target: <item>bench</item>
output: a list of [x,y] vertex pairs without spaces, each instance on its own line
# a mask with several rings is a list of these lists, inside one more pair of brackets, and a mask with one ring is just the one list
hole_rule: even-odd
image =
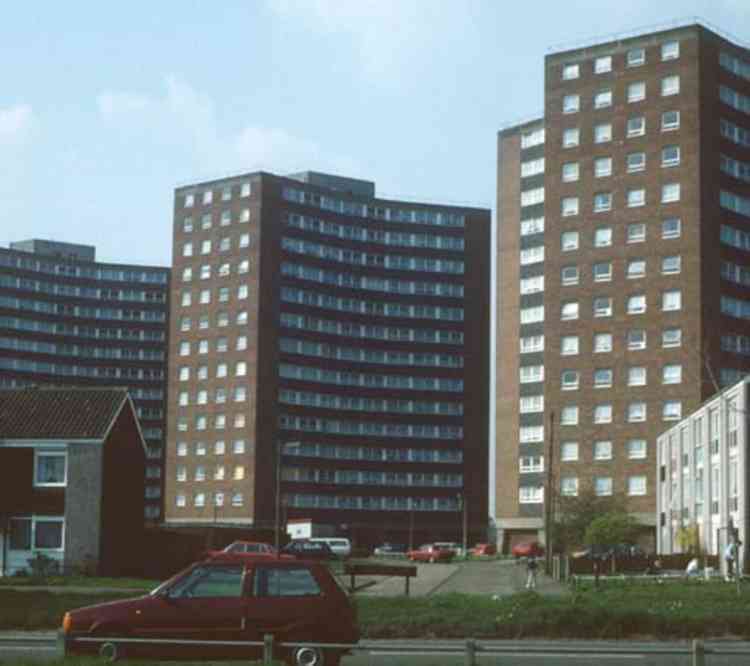
[[344,566],[344,574],[350,576],[350,593],[356,592],[356,575],[375,576],[399,576],[404,577],[405,583],[405,595],[409,597],[409,585],[410,577],[417,577],[417,567],[412,565],[398,565],[378,564],[356,563],[346,563]]

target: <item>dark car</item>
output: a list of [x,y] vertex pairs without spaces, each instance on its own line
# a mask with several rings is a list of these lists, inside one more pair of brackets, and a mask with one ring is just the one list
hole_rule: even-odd
[[326,542],[318,541],[313,541],[305,539],[295,539],[286,544],[280,551],[281,554],[291,556],[298,559],[313,560],[335,560],[336,556]]
[[[225,645],[227,641],[262,641],[265,634],[272,634],[276,642],[354,644],[360,639],[355,612],[348,597],[324,565],[288,559],[250,558],[238,556],[234,562],[206,560],[197,563],[172,578],[147,595],[135,598],[99,604],[66,612],[63,621],[65,654],[99,653],[111,659],[119,658],[124,654],[154,658],[255,659],[262,655],[262,647]],[[347,648],[290,647],[277,649],[276,654],[294,666],[337,665]],[[124,638],[202,641],[200,646],[151,643],[118,643],[117,638]],[[103,644],[77,641],[89,637],[104,637],[114,639]]]
[[404,544],[392,543],[386,542],[374,548],[373,555],[378,556],[405,556],[407,551],[407,546]]

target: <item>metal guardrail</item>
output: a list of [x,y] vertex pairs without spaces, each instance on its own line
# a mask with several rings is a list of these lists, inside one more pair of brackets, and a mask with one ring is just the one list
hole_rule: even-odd
[[[470,638],[450,645],[430,643],[418,644],[384,644],[369,645],[365,642],[355,644],[288,642],[276,643],[272,634],[266,634],[263,641],[212,641],[107,637],[77,637],[71,640],[75,642],[101,644],[100,654],[113,660],[117,658],[116,646],[132,644],[202,646],[263,647],[263,664],[273,664],[275,647],[286,648],[304,647],[384,654],[421,654],[455,656],[464,656],[465,666],[477,666],[477,656],[504,656],[521,652],[542,655],[589,655],[613,657],[620,656],[651,656],[658,655],[691,657],[692,666],[706,666],[706,655],[727,656],[750,656],[750,647],[733,648],[713,645],[707,646],[703,640],[693,640],[691,644],[683,646],[596,646],[531,646],[511,642],[502,645],[487,643]],[[64,651],[64,633],[58,632],[58,649]],[[107,651],[107,646],[113,646],[114,650]]]

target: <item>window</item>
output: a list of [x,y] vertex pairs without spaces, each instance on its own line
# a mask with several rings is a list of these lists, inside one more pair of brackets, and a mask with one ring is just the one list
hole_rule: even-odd
[[67,455],[64,451],[43,451],[36,449],[34,451],[34,485],[38,487],[61,487],[66,485]]
[[175,500],[177,508],[178,507],[185,507],[186,505],[186,496],[183,494],[177,494]]
[[193,207],[195,202],[195,195],[192,193],[184,195],[184,202],[183,204],[185,208]]
[[560,491],[563,496],[578,496],[578,477],[561,477],[561,487]]
[[561,460],[565,462],[570,462],[578,460],[578,455],[579,447],[578,442],[566,441],[561,443]]
[[646,199],[646,193],[644,188],[638,188],[636,189],[631,189],[627,191],[626,201],[627,203],[627,207],[639,207],[645,205]]
[[577,301],[569,301],[563,303],[561,307],[561,320],[574,320],[579,318],[579,305]]
[[600,227],[595,230],[594,239],[594,243],[595,247],[607,247],[612,245],[612,227]]
[[572,336],[562,336],[560,340],[561,345],[561,349],[560,353],[564,356],[573,355],[577,355],[579,352],[579,338],[576,334]]
[[635,82],[628,85],[627,90],[627,99],[628,103],[635,103],[644,100],[646,97],[646,83],[642,81],[640,82]]
[[544,399],[543,395],[537,395],[533,396],[526,396],[520,398],[519,412],[523,414],[530,413],[538,413],[544,411]]
[[561,269],[561,281],[563,286],[567,286],[576,285],[579,283],[579,270],[577,266],[566,266]]
[[218,363],[216,369],[216,377],[219,378],[223,378],[227,376],[227,364],[225,363]]
[[665,61],[678,58],[680,51],[679,46],[680,46],[678,41],[669,41],[661,44],[661,57],[662,61]]
[[608,317],[612,316],[613,310],[613,299],[610,297],[595,297],[593,301],[593,317]]
[[612,262],[602,262],[594,264],[593,269],[593,276],[595,282],[606,282],[611,281],[612,277]]
[[542,292],[544,291],[544,276],[535,276],[530,278],[525,278],[520,281],[520,294],[530,294]]
[[680,254],[675,256],[671,256],[663,257],[662,260],[661,271],[664,275],[680,273],[681,269],[681,258]]
[[194,497],[194,506],[197,507],[201,507],[205,506],[205,493],[197,493]]
[[647,412],[646,407],[646,403],[642,401],[628,403],[627,414],[627,422],[641,422],[645,421]]
[[177,455],[181,457],[187,456],[188,452],[188,444],[185,442],[178,442],[177,445]]
[[680,420],[682,416],[682,403],[678,400],[668,400],[663,403],[662,416],[662,420],[667,421]]
[[209,289],[205,289],[200,291],[199,300],[200,304],[206,304],[210,303],[210,291]]
[[669,328],[662,331],[662,347],[668,348],[671,347],[677,347],[681,346],[681,328]]
[[206,475],[205,466],[197,466],[195,470],[195,481],[205,481],[206,477]]
[[187,469],[185,465],[178,465],[176,468],[176,480],[179,482],[183,482],[187,481]]
[[561,247],[562,251],[570,251],[577,250],[579,246],[579,233],[576,231],[570,231],[561,233]]
[[244,233],[246,234],[241,234],[239,240],[239,248],[245,248],[249,247],[250,243],[250,234]]
[[612,172],[612,157],[601,157],[595,159],[594,163],[594,167],[595,177],[606,177],[611,176]]
[[626,274],[628,279],[636,279],[644,277],[646,273],[646,259],[633,259],[628,261],[627,266],[627,272]]
[[634,48],[627,51],[626,58],[626,63],[627,67],[634,67],[643,65],[646,61],[645,52],[645,48]]
[[612,351],[612,334],[608,333],[599,333],[594,335],[594,353],[607,353]]
[[560,422],[562,426],[573,426],[578,425],[579,417],[579,413],[578,406],[574,405],[566,405],[561,408]]
[[545,199],[545,192],[543,187],[542,187],[521,191],[521,206],[524,207],[543,203]]
[[642,439],[631,439],[626,444],[627,455],[629,459],[645,459],[647,456],[647,449],[646,440]]
[[238,274],[243,274],[248,272],[249,270],[249,260],[245,259],[239,262],[237,270]]
[[594,195],[594,212],[603,212],[610,211],[612,207],[612,196],[611,192],[601,192]]
[[579,387],[579,383],[580,379],[579,372],[574,370],[563,370],[561,374],[561,390],[577,390]]
[[646,225],[643,223],[632,223],[627,226],[627,242],[631,243],[644,242],[646,235]]
[[630,173],[641,171],[645,169],[646,163],[646,156],[645,152],[628,153],[626,160],[627,168],[627,172]]
[[231,500],[233,508],[234,507],[239,507],[243,506],[243,494],[241,493],[234,493],[232,496],[232,500]]
[[579,78],[580,72],[579,64],[564,64],[562,71],[562,76],[563,80],[569,80]]
[[662,293],[662,311],[675,311],[681,309],[681,290],[670,290]]
[[231,200],[232,194],[231,186],[224,186],[222,189],[221,196],[221,200],[223,201],[227,201]]
[[520,265],[529,265],[544,261],[544,248],[543,244],[538,246],[534,246],[522,249],[520,253]]
[[239,285],[238,288],[237,293],[237,297],[239,300],[243,300],[247,298],[248,296],[248,285]]
[[180,320],[180,329],[182,332],[189,331],[191,327],[191,318],[189,317],[181,317]]
[[629,297],[627,301],[627,310],[628,314],[641,314],[646,312],[646,298],[645,294],[636,294]]
[[580,132],[578,128],[571,128],[563,130],[563,148],[567,148],[574,147],[579,145],[580,137]]
[[612,56],[602,56],[596,58],[594,64],[594,73],[599,74],[610,72],[612,69]]
[[612,127],[611,123],[601,123],[594,126],[594,137],[595,143],[604,143],[608,142],[612,140]]
[[628,477],[627,486],[627,492],[629,496],[641,496],[646,495],[646,476],[639,475],[637,476],[632,476]]
[[605,424],[612,423],[613,415],[612,403],[599,403],[594,406],[594,424]]
[[542,381],[544,380],[544,365],[530,365],[528,366],[521,366],[519,369],[519,379],[520,383],[532,383]]
[[543,486],[519,486],[519,504],[539,504],[543,502],[544,494],[544,490]]
[[224,237],[220,239],[219,248],[219,252],[225,252],[231,249],[231,237]]
[[544,306],[536,306],[538,307],[522,308],[520,312],[520,324],[529,324],[544,321]]
[[180,341],[179,352],[180,356],[189,356],[190,354],[190,343],[185,341],[181,342]]
[[661,158],[661,166],[664,168],[675,166],[680,164],[680,147],[675,145],[669,145],[671,146],[666,146],[662,149]]
[[241,184],[240,192],[240,196],[244,198],[245,197],[249,197],[251,193],[251,183],[247,182],[245,182]]
[[664,77],[661,81],[661,92],[662,96],[669,96],[678,94],[680,91],[680,77],[676,75]]
[[521,236],[526,236],[544,232],[544,217],[540,218],[536,218],[524,220],[521,221]]
[[627,385],[631,387],[638,386],[643,386],[647,385],[647,368],[643,366],[632,366],[628,368],[628,378]]
[[580,108],[580,99],[579,95],[575,94],[565,95],[563,98],[563,113],[566,114],[578,112]]
[[220,221],[220,225],[222,226],[226,226],[231,224],[231,212],[227,210],[221,212]]
[[579,212],[579,201],[578,197],[564,197],[561,202],[561,215],[564,217],[577,215]]
[[201,244],[201,253],[202,255],[206,255],[211,253],[211,241],[209,240],[204,240]]
[[[544,171],[544,158],[541,158],[527,161],[521,163],[521,178],[528,177],[543,173]],[[248,240],[249,242],[249,234],[247,234]]]
[[250,220],[250,210],[247,208],[243,208],[240,212],[239,222],[242,223],[248,223]]
[[599,461],[608,460],[612,460],[612,442],[608,440],[600,440],[594,442],[594,460]]
[[661,120],[661,131],[670,131],[679,129],[680,125],[680,111],[675,110],[671,111],[666,111],[662,113]]
[[575,182],[579,180],[579,162],[569,162],[562,165],[562,182]]
[[644,116],[635,116],[628,119],[626,131],[627,137],[631,138],[644,135],[646,127]]
[[612,93],[611,89],[605,89],[595,93],[594,98],[594,108],[599,109],[608,107],[612,105]]
[[212,225],[212,218],[210,213],[206,213],[201,216],[201,229],[206,230],[210,229]]
[[679,238],[681,234],[681,220],[678,218],[670,218],[662,221],[662,239],[668,239]]
[[184,257],[189,257],[193,256],[193,246],[192,242],[187,242],[183,244],[183,253],[182,253]]
[[663,367],[662,376],[662,384],[680,384],[682,380],[682,368],[681,364],[668,364]]
[[520,342],[520,354],[544,351],[544,335],[536,335],[534,336],[521,337]]
[[192,299],[191,293],[188,289],[181,292],[181,307],[187,307],[191,305]]
[[646,349],[647,341],[646,331],[642,329],[633,329],[627,332],[627,344],[628,350],[641,350]]
[[611,387],[613,382],[613,372],[611,368],[600,368],[594,370],[594,388],[600,388]]
[[522,443],[527,443],[542,442],[544,438],[544,428],[541,426],[528,426],[524,427],[521,427],[519,431],[519,441]]
[[208,190],[203,192],[202,202],[205,205],[212,203],[213,197],[213,192],[210,190]]

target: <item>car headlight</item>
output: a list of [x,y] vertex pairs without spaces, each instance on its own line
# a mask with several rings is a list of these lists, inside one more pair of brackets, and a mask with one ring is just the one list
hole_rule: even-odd
[[62,623],[62,628],[64,633],[68,633],[71,631],[73,623],[71,614],[67,611],[64,615]]

